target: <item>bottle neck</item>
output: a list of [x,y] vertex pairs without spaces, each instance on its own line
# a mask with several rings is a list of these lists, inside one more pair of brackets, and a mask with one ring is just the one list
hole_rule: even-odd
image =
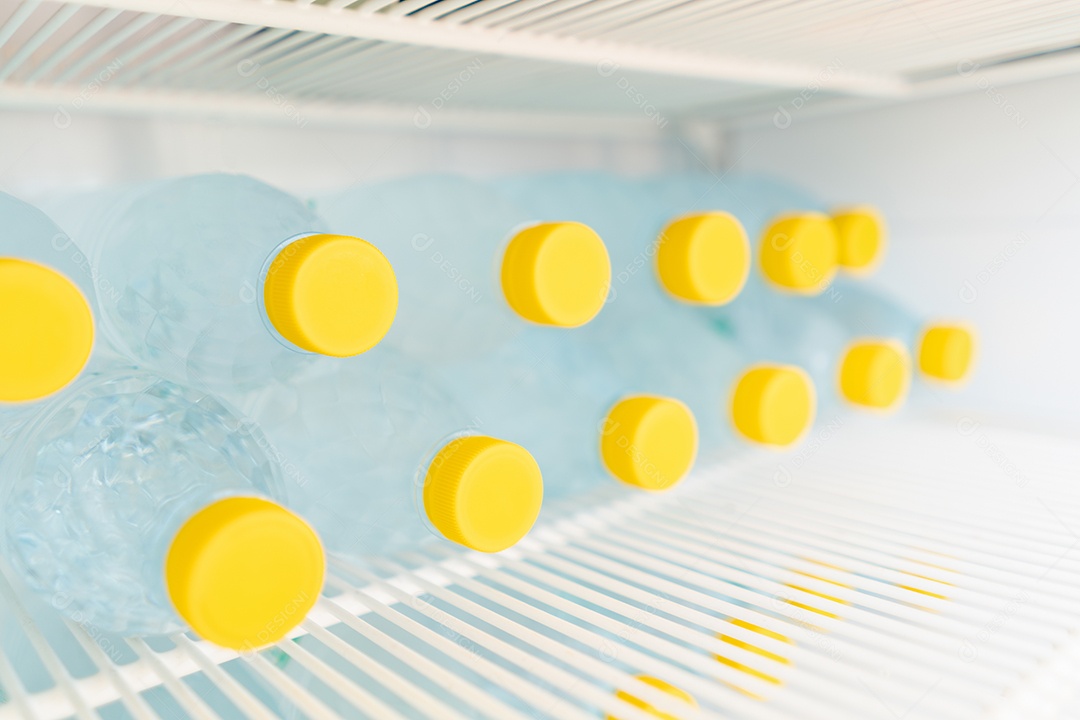
[[266,330],[277,342],[286,348],[298,354],[305,355],[313,355],[310,351],[301,348],[283,336],[273,323],[267,310],[266,297],[266,286],[267,280],[275,270],[275,263],[288,257],[299,249],[295,244],[306,238],[314,236],[321,233],[310,232],[295,235],[283,241],[272,250],[264,261],[254,287],[254,297],[252,301],[258,308],[259,315]]

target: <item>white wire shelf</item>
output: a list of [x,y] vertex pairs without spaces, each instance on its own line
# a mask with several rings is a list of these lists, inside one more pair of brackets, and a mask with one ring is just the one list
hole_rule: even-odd
[[[143,641],[107,637],[58,615],[4,583],[0,718],[182,717],[560,718],[656,719],[616,693],[621,690],[683,720],[691,718],[1054,718],[1073,695],[1080,671],[1080,496],[1074,486],[1080,450],[1073,442],[980,426],[969,420],[949,424],[840,419],[824,426],[796,454],[742,454],[699,474],[675,492],[659,496],[601,493],[587,507],[556,516],[513,550],[496,556],[450,553],[360,565],[335,558],[326,595],[290,639],[244,657],[183,636]],[[690,694],[696,706],[635,678],[655,677]]]
[[503,113],[498,122],[542,127],[570,115],[629,122],[657,131],[677,119],[776,110],[778,105],[849,97],[899,99],[925,92],[970,89],[969,72],[998,72],[1029,77],[1080,70],[1075,49],[1080,32],[1080,6],[1071,1],[940,0],[900,3],[877,0],[320,0],[98,0],[77,3],[2,0],[0,7],[0,106],[61,108],[65,111],[154,111],[261,115],[301,123],[316,119],[430,124],[432,115],[471,126],[478,113]]

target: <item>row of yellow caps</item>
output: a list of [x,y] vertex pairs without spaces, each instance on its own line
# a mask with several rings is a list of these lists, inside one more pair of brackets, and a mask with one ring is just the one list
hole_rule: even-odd
[[[433,525],[446,537],[476,550],[497,551],[512,546],[529,530],[539,511],[542,493],[539,472],[529,454],[518,445],[491,438],[468,438],[448,444],[436,457],[426,474],[424,508]],[[609,410],[599,427],[599,457],[605,469],[620,481],[643,490],[662,491],[673,487],[690,472],[698,452],[698,424],[692,411],[679,399],[650,395],[636,395],[622,399]],[[727,408],[731,425],[743,438],[764,445],[786,447],[798,442],[810,428],[816,414],[816,391],[813,382],[804,370],[790,365],[760,364],[748,368],[734,381]],[[864,339],[852,343],[840,361],[837,381],[841,394],[854,405],[888,411],[903,402],[910,383],[911,363],[907,350],[894,340]],[[723,399],[717,398],[717,412]]]
[[[337,357],[357,356],[377,344],[389,330],[396,314],[398,297],[397,279],[388,261],[374,245],[355,237],[315,233],[286,246],[272,262],[263,287],[268,318],[283,337],[306,351]],[[0,307],[14,309],[0,317],[0,403],[39,399],[67,385],[81,370],[89,356],[94,336],[93,318],[85,298],[69,280],[42,266],[12,258],[0,258]],[[547,222],[524,229],[511,240],[501,262],[501,286],[508,304],[523,320],[562,328],[587,324],[603,308],[612,276],[606,245],[591,228],[576,222]],[[885,235],[875,212],[862,208],[830,217],[815,212],[778,217],[763,234],[759,254],[762,273],[777,287],[800,293],[820,292],[841,267],[865,272],[880,260]],[[709,212],[677,218],[657,238],[656,269],[660,284],[674,297],[693,304],[722,305],[739,295],[750,269],[750,249],[743,226],[729,213]]]
[[[396,285],[392,269],[376,248],[357,238],[324,235],[308,238],[308,248],[275,262],[266,283],[267,312],[275,326],[293,343],[312,352],[342,356],[363,352],[378,342],[389,329],[397,305]],[[524,320],[538,324],[566,328],[584,326],[602,310],[610,285],[612,270],[604,242],[589,226],[574,222],[546,222],[527,227],[512,238],[501,261],[501,289],[510,308]],[[883,224],[873,208],[857,208],[830,215],[808,212],[779,216],[765,229],[758,249],[762,274],[778,289],[801,294],[820,293],[840,270],[863,275],[878,265],[884,253],[885,233]],[[659,284],[673,297],[686,303],[721,306],[738,297],[749,275],[751,251],[745,230],[737,218],[727,212],[706,212],[679,217],[666,226],[657,239],[655,268]],[[969,370],[975,342],[970,328],[955,323],[928,326],[920,340],[918,368],[929,378],[946,381],[962,380]],[[355,277],[378,278],[350,284],[341,281],[343,269],[355,262]],[[349,324],[362,323],[361,332]]]
[[[758,248],[760,269],[767,280],[781,290],[803,294],[814,294],[822,291],[840,270],[860,274],[870,272],[883,258],[885,239],[884,227],[876,212],[868,208],[840,211],[832,217],[816,212],[791,213],[775,218],[765,230]],[[664,228],[657,241],[657,273],[661,284],[673,297],[688,303],[717,306],[731,302],[743,288],[751,269],[751,249],[744,227],[733,214],[718,211],[691,214],[675,219]]]

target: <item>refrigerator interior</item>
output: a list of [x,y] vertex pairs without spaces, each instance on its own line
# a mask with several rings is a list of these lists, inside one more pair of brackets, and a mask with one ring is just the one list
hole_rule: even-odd
[[[301,196],[399,176],[445,171],[487,179],[545,170],[600,169],[636,178],[665,172],[764,173],[799,183],[832,205],[873,204],[889,222],[889,252],[871,282],[921,314],[963,318],[979,330],[980,356],[972,382],[894,417],[823,417],[801,446],[787,455],[747,449],[699,471],[673,494],[629,499],[609,491],[565,508],[515,549],[493,556],[466,553],[389,560],[378,576],[335,558],[326,595],[289,640],[239,656],[185,635],[153,640],[111,638],[59,616],[48,602],[29,597],[4,567],[0,717],[364,717],[621,718],[690,717],[1027,718],[1080,717],[1072,702],[1080,660],[1080,503],[1079,285],[1080,171],[1080,3],[677,0],[99,0],[90,4],[4,0],[0,4],[0,188],[32,203],[62,191],[209,171],[243,172]],[[659,677],[694,697],[695,703],[638,679]]]

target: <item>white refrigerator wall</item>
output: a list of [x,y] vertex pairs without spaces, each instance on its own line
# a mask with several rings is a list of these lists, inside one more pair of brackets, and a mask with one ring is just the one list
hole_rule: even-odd
[[422,172],[449,172],[480,176],[569,168],[604,168],[631,175],[646,174],[683,163],[681,146],[671,138],[654,133],[626,132],[599,134],[594,130],[575,134],[564,126],[546,135],[520,132],[512,116],[470,129],[465,121],[442,122],[438,117],[427,130],[409,124],[394,130],[384,123],[348,127],[344,122],[333,124],[308,123],[301,127],[282,116],[278,122],[240,117],[209,119],[168,116],[108,115],[96,112],[91,103],[86,110],[28,111],[0,111],[0,187],[33,202],[34,197],[58,188],[86,187],[203,172],[243,172],[300,195]]
[[1073,433],[1080,425],[1080,148],[1080,75],[1017,85],[995,87],[973,73],[970,93],[891,106],[825,114],[812,107],[793,112],[787,129],[784,116],[737,129],[728,152],[736,170],[772,172],[811,188],[829,203],[869,202],[878,205],[890,223],[891,243],[885,264],[873,279],[923,314],[971,319],[980,331],[981,353],[975,378],[957,399],[964,406],[1027,425],[1051,423]]

